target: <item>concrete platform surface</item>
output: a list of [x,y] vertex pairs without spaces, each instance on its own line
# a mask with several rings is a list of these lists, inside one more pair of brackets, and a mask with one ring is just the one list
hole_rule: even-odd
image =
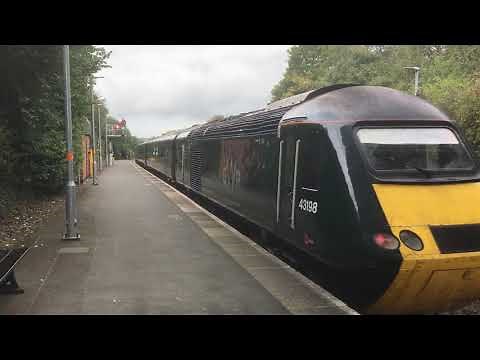
[[355,314],[347,306],[233,229],[202,209],[182,194],[130,161],[116,161],[114,166],[105,170],[98,179],[99,186],[90,185],[79,197],[79,230],[82,238],[77,241],[64,241],[60,239],[64,229],[64,212],[62,208],[40,231],[36,243],[16,268],[16,278],[26,293],[19,295],[0,295],[0,314]]

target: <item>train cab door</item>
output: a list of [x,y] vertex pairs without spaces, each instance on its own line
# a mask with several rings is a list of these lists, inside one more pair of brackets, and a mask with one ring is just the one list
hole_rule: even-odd
[[327,224],[321,215],[325,211],[321,196],[325,195],[321,186],[322,176],[329,176],[323,172],[327,159],[326,154],[320,145],[322,141],[322,130],[317,128],[289,126],[279,143],[279,170],[277,196],[277,230],[286,238],[300,246],[308,248],[318,245],[317,240],[321,237],[322,230]]
[[279,144],[279,159],[277,186],[277,209],[276,216],[277,228],[279,232],[288,238],[295,229],[295,207],[297,192],[297,184],[296,184],[301,143],[301,139],[297,138],[294,133],[288,133],[281,137]]

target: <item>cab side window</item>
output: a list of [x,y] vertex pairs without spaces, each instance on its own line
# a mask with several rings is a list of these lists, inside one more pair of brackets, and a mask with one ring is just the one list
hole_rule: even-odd
[[304,187],[309,189],[318,190],[321,177],[322,169],[324,162],[325,154],[322,150],[318,137],[313,138],[304,138],[301,143],[299,155],[298,174],[297,184],[300,188]]

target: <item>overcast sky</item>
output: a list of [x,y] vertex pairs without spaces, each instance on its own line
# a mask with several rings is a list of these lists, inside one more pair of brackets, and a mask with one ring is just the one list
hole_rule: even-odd
[[165,131],[185,127],[208,120],[212,116],[217,114],[228,115],[249,111],[264,107],[271,98],[271,89],[282,77],[287,65],[287,50],[290,46],[273,45],[195,46],[169,46],[165,45],[145,46],[136,45],[128,46],[101,46],[112,52],[108,63],[113,67],[104,70],[96,75],[105,79],[97,79],[96,92],[106,99],[110,113],[115,117],[126,119],[128,127],[133,135],[140,137],[158,136]]

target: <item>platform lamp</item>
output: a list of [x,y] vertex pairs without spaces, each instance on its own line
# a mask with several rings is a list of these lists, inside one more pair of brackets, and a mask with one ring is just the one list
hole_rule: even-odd
[[[101,172],[103,169],[102,148],[101,126],[101,106],[103,106],[103,102],[105,102],[105,98],[101,97],[97,98],[98,102],[96,103],[98,111],[98,133],[99,131],[98,139],[99,159],[99,168]],[[106,147],[105,149],[105,154],[106,152]]]
[[92,131],[93,153],[93,157],[94,161],[93,172],[92,177],[93,175],[93,185],[99,185],[96,180],[95,161],[96,163],[96,138],[95,134],[94,107],[95,106],[94,99],[94,94],[93,89],[94,81],[95,79],[104,78],[102,77],[98,77],[92,76],[91,79],[91,84],[90,88],[91,96],[91,109],[92,127]]
[[70,61],[69,45],[63,45],[63,59],[64,81],[65,125],[66,152],[67,168],[67,176],[65,202],[65,210],[66,214],[65,219],[65,232],[62,238],[64,240],[80,240],[80,235],[77,230],[76,203],[76,186],[74,180],[74,159],[72,135],[72,123],[71,100],[70,75]]
[[414,95],[417,96],[418,96],[419,84],[419,77],[420,67],[412,66],[408,67],[404,67],[404,69],[416,70],[415,71],[415,86]]

